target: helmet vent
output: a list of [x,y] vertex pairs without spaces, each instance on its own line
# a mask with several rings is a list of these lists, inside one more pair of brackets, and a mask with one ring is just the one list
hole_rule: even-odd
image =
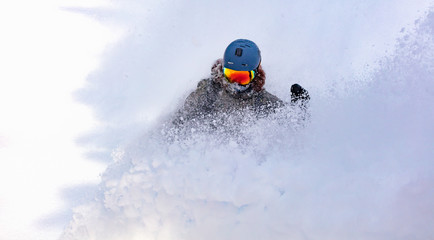
[[239,57],[241,57],[243,53],[243,49],[241,48],[236,48],[235,55]]

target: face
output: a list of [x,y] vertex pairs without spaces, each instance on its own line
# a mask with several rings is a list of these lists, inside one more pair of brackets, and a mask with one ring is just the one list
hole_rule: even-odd
[[241,85],[237,83],[229,83],[226,85],[226,89],[230,92],[234,94],[238,94],[247,91],[249,89],[251,89],[251,84],[243,85]]
[[225,81],[223,81],[224,86],[227,91],[233,95],[236,95],[247,91],[247,90],[251,89],[252,85],[252,81],[255,75],[254,71],[236,71],[226,68],[224,68],[224,75]]

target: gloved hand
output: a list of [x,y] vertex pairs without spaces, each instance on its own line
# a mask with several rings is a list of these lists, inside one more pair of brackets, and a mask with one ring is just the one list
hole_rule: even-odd
[[301,101],[306,102],[310,100],[310,97],[308,91],[306,90],[298,84],[296,83],[291,86],[291,102],[294,103]]

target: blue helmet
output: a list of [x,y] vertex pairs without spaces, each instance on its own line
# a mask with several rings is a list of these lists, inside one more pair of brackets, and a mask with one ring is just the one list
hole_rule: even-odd
[[254,70],[260,65],[261,61],[261,56],[260,51],[257,45],[253,42],[249,40],[245,39],[238,39],[229,44],[225,51],[224,56],[224,67],[234,70],[241,71],[249,71]]

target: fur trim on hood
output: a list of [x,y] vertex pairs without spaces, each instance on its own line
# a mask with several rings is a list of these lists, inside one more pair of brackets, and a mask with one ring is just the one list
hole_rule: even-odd
[[[223,73],[223,59],[218,59],[213,65],[211,69],[211,74],[214,80],[215,81],[219,83],[223,86],[225,86],[226,81],[227,82],[224,78]],[[261,65],[260,65],[257,70],[255,78],[254,78],[251,83],[253,91],[259,92],[262,90],[265,83],[266,76],[264,70],[263,70]]]

